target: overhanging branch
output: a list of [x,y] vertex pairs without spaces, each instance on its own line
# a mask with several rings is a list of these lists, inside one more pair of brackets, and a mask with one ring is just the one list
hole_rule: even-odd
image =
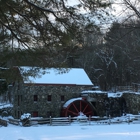
[[135,12],[138,17],[139,19],[140,17],[140,13],[133,4],[129,1],[128,0],[124,0],[125,3]]

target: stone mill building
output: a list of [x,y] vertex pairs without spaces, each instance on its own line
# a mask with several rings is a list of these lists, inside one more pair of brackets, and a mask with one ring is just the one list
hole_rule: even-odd
[[75,98],[80,97],[80,95],[81,91],[90,89],[93,85],[86,73],[83,69],[78,68],[56,69],[50,68],[52,69],[46,68],[48,69],[25,67],[15,67],[16,74],[15,74],[17,78],[16,82],[14,82],[12,91],[14,96],[13,105],[13,117],[16,118],[20,118],[20,116],[24,113],[29,113],[34,117],[50,117],[48,116],[56,117],[61,116],[61,111],[65,102],[71,99]]
[[100,91],[93,89],[93,84],[84,70],[80,68],[69,68],[65,69],[47,68],[46,69],[34,67],[15,67],[14,70],[15,71],[14,75],[15,79],[12,87],[13,103],[13,118],[20,118],[21,115],[25,113],[30,113],[32,117],[49,117],[72,116],[72,117],[81,115],[92,116],[96,115],[101,116],[119,116],[126,113],[138,114],[140,111],[140,92],[126,91],[118,91],[115,93],[111,93]]

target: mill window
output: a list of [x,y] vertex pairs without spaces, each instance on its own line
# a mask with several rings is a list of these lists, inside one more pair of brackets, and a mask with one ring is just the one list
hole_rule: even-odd
[[51,101],[52,99],[52,95],[48,95],[48,101]]
[[38,117],[38,112],[36,111],[33,112],[33,117]]
[[64,101],[65,97],[64,99],[64,95],[61,95],[61,101]]
[[34,95],[34,101],[38,101],[38,96],[36,95]]

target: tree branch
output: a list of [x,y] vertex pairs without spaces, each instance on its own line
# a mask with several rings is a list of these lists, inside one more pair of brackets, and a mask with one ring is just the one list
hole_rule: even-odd
[[124,0],[125,3],[135,12],[138,17],[139,19],[140,17],[140,13],[133,4],[129,1],[128,0]]

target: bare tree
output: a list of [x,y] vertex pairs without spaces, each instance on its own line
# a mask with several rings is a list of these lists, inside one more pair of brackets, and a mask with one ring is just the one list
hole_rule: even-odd
[[140,1],[138,0],[123,0],[124,2],[124,3],[129,10],[133,13],[135,13],[135,14],[139,19],[140,17],[140,9],[139,11],[140,5]]

